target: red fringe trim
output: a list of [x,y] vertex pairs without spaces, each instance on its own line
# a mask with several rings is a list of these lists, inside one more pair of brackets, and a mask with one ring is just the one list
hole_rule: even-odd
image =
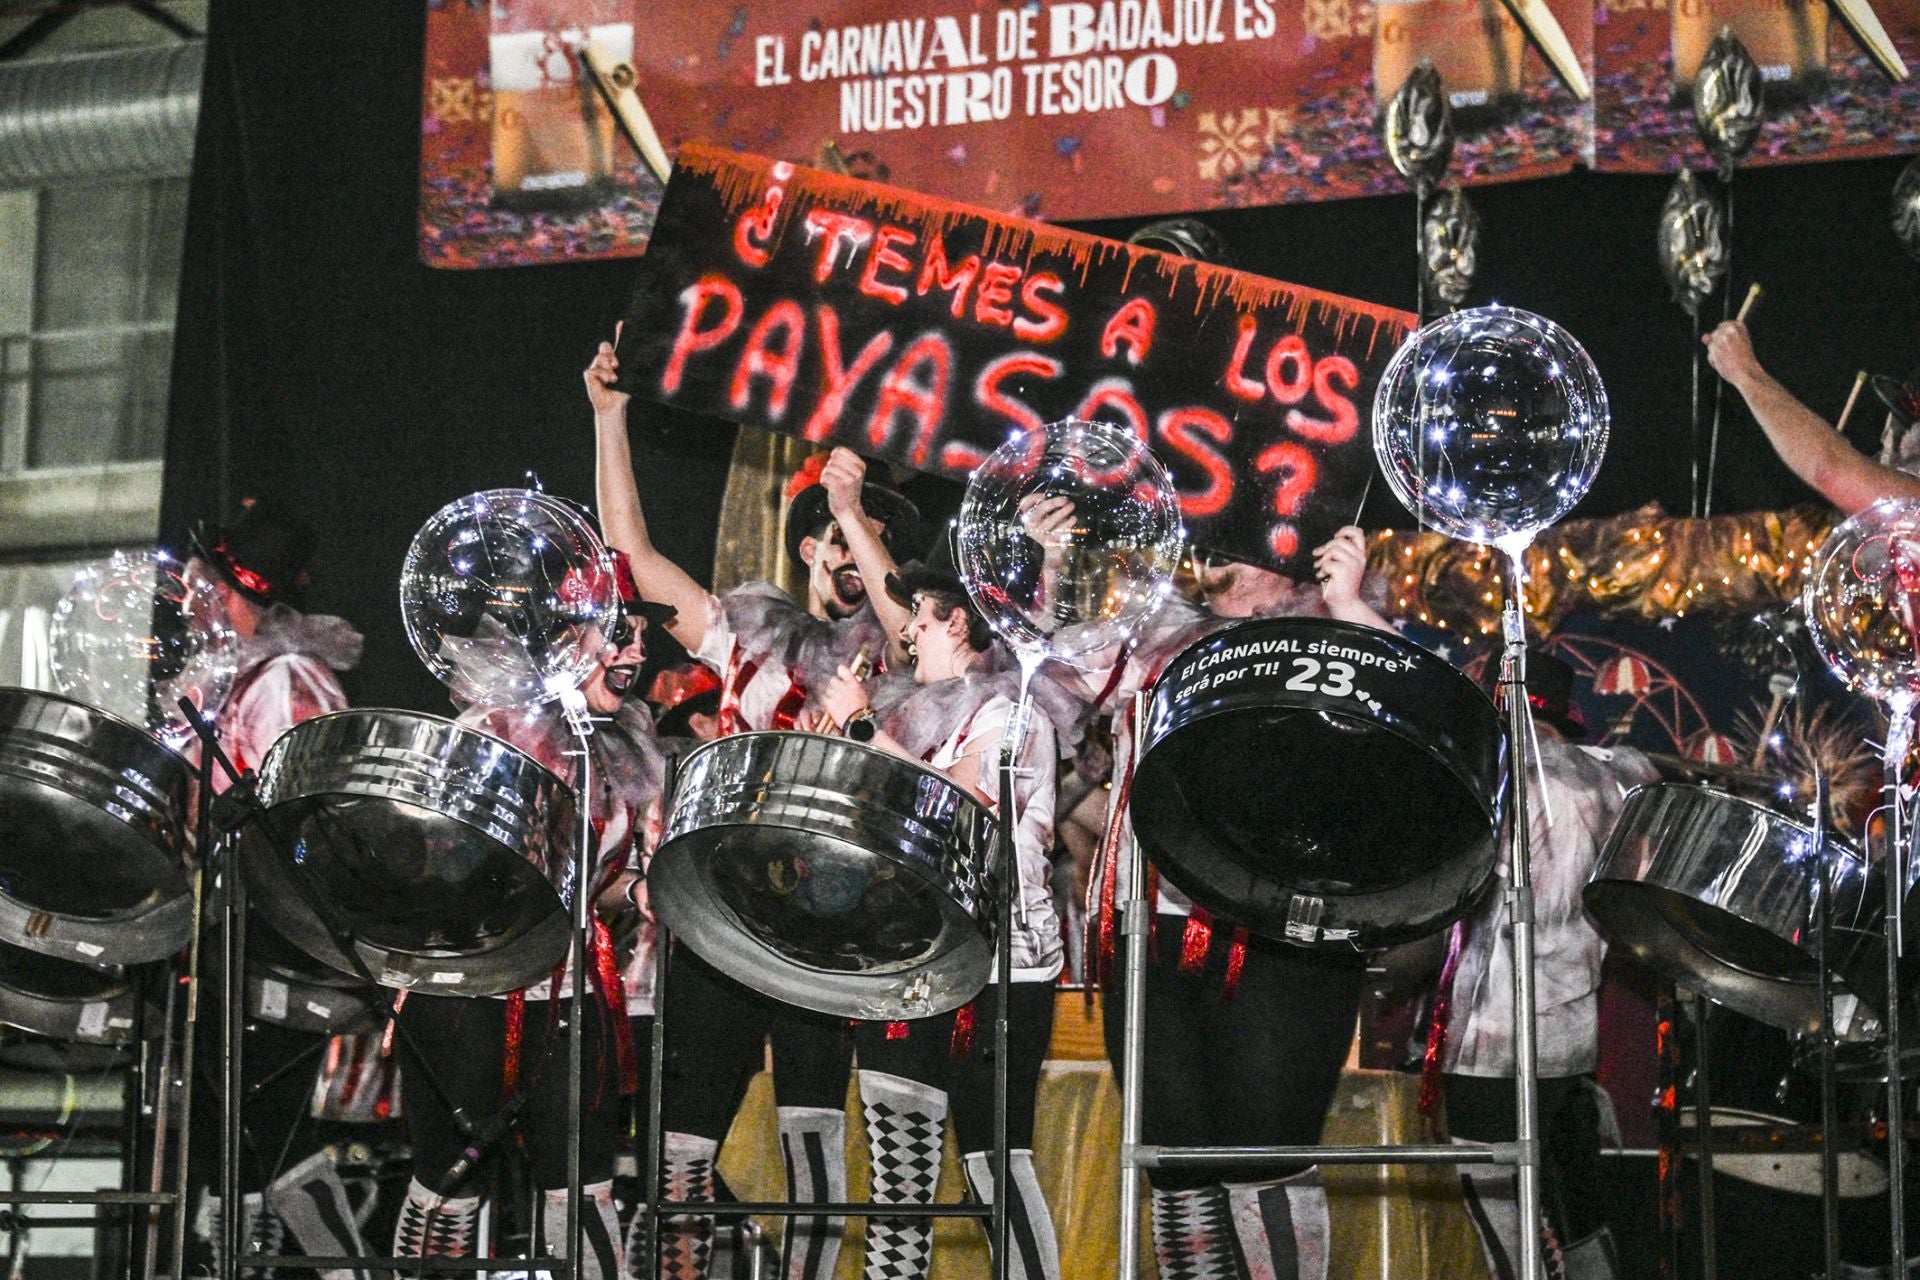
[[908,1039],[911,1029],[909,1023],[905,1021],[891,1021],[886,1024],[885,1031],[885,1039],[889,1041],[898,1041]]
[[970,1056],[973,1046],[976,1027],[976,1010],[974,1002],[970,1002],[956,1011],[950,1042],[950,1055],[957,1059],[964,1059]]
[[1431,1120],[1436,1114],[1443,1092],[1441,1065],[1447,1047],[1454,981],[1464,948],[1465,922],[1454,925],[1449,938],[1448,951],[1436,989],[1422,1062],[1421,1086],[1417,1107],[1418,1112]]
[[507,1012],[503,1066],[503,1098],[512,1098],[518,1091],[522,1058],[526,997],[523,991],[516,991],[507,996]]
[[1223,1005],[1231,1002],[1237,993],[1245,966],[1249,933],[1244,927],[1236,927],[1230,945],[1227,965],[1218,1002]]
[[1196,906],[1188,917],[1183,930],[1180,959],[1178,965],[1179,972],[1186,975],[1198,974],[1204,969],[1210,951],[1213,935],[1212,918],[1208,912]]

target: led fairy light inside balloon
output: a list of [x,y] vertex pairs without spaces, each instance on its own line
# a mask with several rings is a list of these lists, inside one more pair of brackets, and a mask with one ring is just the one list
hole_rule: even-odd
[[205,717],[215,717],[229,693],[238,672],[239,642],[217,591],[162,548],[119,552],[79,571],[49,621],[50,666],[59,691],[146,729],[168,746],[180,749],[194,734],[178,703],[184,697]]
[[462,700],[483,706],[537,706],[580,688],[593,669],[603,640],[614,631],[619,609],[617,581],[608,553],[582,514],[570,504],[539,492],[499,489],[467,496],[443,507],[417,533],[403,565],[400,602],[409,639],[422,662]]

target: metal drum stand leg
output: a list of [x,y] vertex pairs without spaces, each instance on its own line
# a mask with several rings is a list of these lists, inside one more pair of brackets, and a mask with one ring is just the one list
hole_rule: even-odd
[[[1119,1280],[1138,1280],[1141,1221],[1140,1171],[1153,1169],[1255,1171],[1283,1161],[1330,1166],[1499,1164],[1517,1166],[1520,1178],[1522,1275],[1537,1275],[1541,1257],[1539,1155],[1536,1133],[1537,1060],[1534,1039],[1532,907],[1525,835],[1523,761],[1509,763],[1511,860],[1514,879],[1516,1062],[1519,1073],[1517,1143],[1324,1146],[1163,1146],[1142,1143],[1144,1115],[1145,979],[1148,910],[1137,842],[1121,841],[1118,875],[1125,892],[1121,919],[1125,973],[1119,1216]],[[1507,605],[1507,646],[1502,683],[1524,683],[1524,638],[1517,595]],[[1518,757],[1527,724],[1524,689],[1509,699],[1510,757]],[[1142,724],[1147,697],[1138,694],[1132,708],[1135,726]]]
[[1913,703],[1910,695],[1891,704],[1885,766],[1892,818],[1884,863],[1888,899],[1884,913],[1886,991],[1884,1025],[1887,1076],[1886,1091],[1889,1180],[1890,1263],[1895,1275],[1905,1275],[1907,1265],[1905,1183],[1905,1164],[1908,1146],[1905,1128],[1905,1084],[1902,1048],[1900,972],[1904,953],[1904,926],[1911,822],[1903,789],[1905,759],[1913,735]]

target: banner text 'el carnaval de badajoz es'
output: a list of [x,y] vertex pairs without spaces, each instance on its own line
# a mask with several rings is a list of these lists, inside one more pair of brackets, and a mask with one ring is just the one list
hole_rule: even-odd
[[[1454,107],[1460,138],[1449,173],[1469,183],[1556,174],[1579,162],[1618,172],[1707,167],[1688,103],[1692,76],[1713,33],[1730,26],[1761,64],[1770,113],[1749,165],[1920,150],[1920,86],[1894,83],[1859,31],[1868,23],[1907,64],[1920,63],[1920,0],[1514,0],[1270,0],[1060,0],[1056,3],[866,0],[774,5],[673,0],[431,0],[422,93],[421,256],[433,266],[482,267],[640,254],[651,231],[662,187],[583,75],[581,53],[596,47],[605,65],[631,67],[630,90],[669,159],[691,142],[762,154],[1027,217],[1063,220],[1204,210],[1404,191],[1378,141],[1377,114],[1421,57],[1435,62]],[[1541,50],[1555,31],[1578,73],[1558,73]]]

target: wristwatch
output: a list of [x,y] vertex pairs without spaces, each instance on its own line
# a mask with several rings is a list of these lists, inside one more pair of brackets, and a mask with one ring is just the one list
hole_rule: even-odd
[[863,708],[849,717],[844,727],[844,735],[856,743],[868,743],[876,736],[877,726],[873,712],[870,708]]

